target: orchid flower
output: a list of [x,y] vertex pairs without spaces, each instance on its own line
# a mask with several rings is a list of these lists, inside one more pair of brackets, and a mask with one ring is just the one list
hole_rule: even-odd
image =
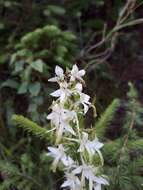
[[91,180],[94,181],[95,179],[95,174],[97,169],[93,166],[91,165],[82,164],[84,165],[76,166],[78,167],[71,172],[74,174],[82,174],[82,176],[84,176],[87,180]]
[[53,163],[52,164],[52,168],[55,173],[57,166],[60,161],[66,166],[72,165],[74,162],[70,157],[66,155],[65,150],[62,144],[61,144],[57,147],[59,148],[52,147],[48,147],[48,149],[50,152],[46,154],[49,156],[53,157],[54,159]]
[[71,173],[69,174],[68,172],[66,175],[66,181],[60,186],[63,188],[67,187],[71,189],[69,190],[80,190],[81,188],[81,183],[78,177]]
[[97,170],[98,169],[94,167],[96,166],[90,165],[82,164],[84,165],[79,166],[78,165],[76,169],[71,172],[76,175],[77,173],[78,175],[81,174],[81,181],[83,187],[85,184],[85,179],[88,180],[89,186],[89,190],[92,190],[94,186],[93,186],[94,184]]
[[75,81],[76,79],[82,81],[84,80],[82,78],[85,74],[85,70],[79,70],[77,66],[75,65],[74,65],[71,71],[71,76],[70,81]]
[[59,89],[54,92],[50,94],[51,96],[59,98],[60,102],[63,103],[71,96],[72,92],[69,88],[68,90],[68,85],[65,81],[64,83],[61,83],[60,86],[61,86],[60,89]]
[[84,132],[83,131],[82,141],[81,139],[79,150],[78,148],[78,152],[84,152],[85,149],[91,157],[92,156],[96,153],[94,152],[98,152],[98,153],[100,152],[100,148],[102,148],[103,144],[104,143],[100,143],[96,137],[93,141],[90,141],[88,138],[88,134]]
[[56,104],[52,107],[52,113],[50,113],[47,117],[48,120],[51,120],[52,124],[56,127],[57,133],[57,142],[59,142],[61,138],[63,133],[67,132],[70,133],[75,136],[76,135],[74,131],[70,125],[69,126],[69,121],[74,120],[75,120],[74,116],[74,111],[70,111],[62,108],[60,105]]
[[64,72],[62,68],[58,66],[55,67],[55,72],[56,76],[48,80],[50,82],[55,82],[59,83],[59,82],[64,80]]

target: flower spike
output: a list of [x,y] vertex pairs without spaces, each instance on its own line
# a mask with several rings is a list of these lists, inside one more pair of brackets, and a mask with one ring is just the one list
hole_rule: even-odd
[[[103,144],[96,137],[91,139],[90,135],[86,132],[80,122],[81,118],[87,113],[89,108],[93,106],[90,101],[90,96],[83,92],[83,84],[85,83],[82,77],[85,75],[85,70],[79,70],[77,66],[73,64],[73,67],[71,71],[67,69],[65,73],[61,67],[56,66],[55,71],[55,77],[49,79],[49,82],[57,82],[60,88],[50,95],[57,99],[53,102],[51,108],[52,112],[46,118],[51,121],[51,129],[48,131],[51,131],[54,139],[55,139],[55,145],[48,147],[48,151],[47,155],[53,158],[52,166],[52,170],[55,172],[58,168],[64,171],[65,175],[65,180],[61,186],[62,189],[77,190],[85,190],[86,186],[88,190],[101,190],[102,185],[107,185],[109,184],[105,176],[102,175],[100,169],[103,165],[103,159],[101,151]],[[100,160],[97,163],[97,157]]]

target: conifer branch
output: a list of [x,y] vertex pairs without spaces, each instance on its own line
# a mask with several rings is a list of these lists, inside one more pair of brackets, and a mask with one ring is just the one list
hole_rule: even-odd
[[[1,190],[5,190],[15,186],[18,187],[19,190],[22,190],[24,187],[26,190],[30,190],[33,185],[33,184],[38,186],[39,187],[42,185],[32,177],[29,175],[24,174],[26,173],[21,172],[19,168],[15,165],[6,161],[4,161],[0,160],[0,171],[2,171],[2,174],[1,175],[4,180],[4,183],[3,181],[2,186],[0,183],[0,188]],[[26,185],[26,189],[25,187]]]
[[12,119],[13,124],[21,128],[22,128],[30,133],[31,133],[36,136],[40,138],[45,140],[49,140],[49,136],[47,132],[48,130],[44,128],[43,128],[30,120],[22,116],[18,115],[14,115],[13,114]]
[[112,120],[114,116],[116,111],[120,104],[120,101],[118,99],[114,99],[113,102],[112,102],[101,116],[97,122],[95,126],[96,132],[98,136],[98,137],[102,138],[104,135],[106,128],[108,125]]
[[121,149],[124,149],[127,145],[129,137],[129,135],[131,131],[133,128],[135,120],[136,114],[135,112],[132,112],[131,121],[129,128],[129,131],[125,138],[124,145],[123,143],[123,148]]

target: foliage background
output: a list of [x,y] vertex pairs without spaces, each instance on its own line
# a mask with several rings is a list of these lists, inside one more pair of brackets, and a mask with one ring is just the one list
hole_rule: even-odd
[[[113,113],[108,125],[108,129],[104,135],[103,139],[109,142],[118,140],[126,134],[122,123],[127,123],[128,111],[130,111],[130,98],[126,95],[129,90],[128,82],[131,81],[138,92],[136,97],[130,96],[136,102],[140,102],[137,107],[141,109],[143,101],[142,97],[143,89],[143,55],[142,51],[143,47],[143,25],[132,26],[121,30],[115,42],[115,47],[111,52],[107,53],[108,57],[104,60],[105,54],[101,55],[100,59],[104,59],[100,65],[96,62],[89,67],[94,56],[108,48],[109,42],[99,49],[88,54],[87,49],[91,47],[99,41],[103,33],[104,26],[107,26],[107,33],[115,26],[119,14],[126,2],[125,0],[63,0],[59,1],[53,0],[0,0],[0,99],[0,136],[1,140],[0,147],[0,155],[1,189],[26,189],[35,190],[40,189],[44,190],[49,189],[56,189],[60,184],[62,179],[53,181],[53,178],[59,179],[60,173],[53,177],[49,170],[49,160],[45,157],[45,152],[47,144],[45,140],[40,141],[39,138],[26,134],[23,130],[18,128],[12,123],[11,118],[14,113],[22,115],[36,122],[41,126],[48,127],[48,123],[45,119],[48,112],[51,101],[49,94],[54,87],[49,84],[48,80],[53,74],[54,68],[56,64],[66,67],[76,63],[83,68],[87,68],[87,74],[86,81],[87,85],[85,90],[91,95],[93,100],[96,94],[96,103],[98,119],[112,101],[113,99],[117,98],[121,99],[121,105],[117,110],[112,108],[113,112],[117,112],[113,117]],[[130,190],[140,190],[141,186],[134,186],[127,178],[123,178],[125,181],[121,179],[121,184],[117,183],[112,185],[109,189]],[[143,137],[142,124],[142,109],[137,114],[139,123],[134,124],[138,131],[133,131],[132,135],[134,140]],[[143,160],[139,157],[134,169],[128,167],[129,163],[126,162],[127,173],[122,172],[125,177],[130,173],[131,169],[137,172],[136,179],[143,175],[142,171],[138,174],[137,166],[142,168]],[[127,20],[141,18],[143,15],[143,7],[141,4]],[[95,125],[96,122],[94,118],[91,110],[86,117],[85,126]],[[142,152],[138,147],[131,151],[132,154],[131,159],[138,154],[142,156]],[[112,172],[116,169],[118,163],[115,164],[116,156],[111,163],[106,162],[108,171],[110,165],[114,166]],[[110,159],[110,148],[106,147],[105,155]],[[121,148],[118,144],[115,147],[115,152]],[[125,161],[129,161],[129,151],[126,157]],[[143,3],[138,0],[137,4]]]

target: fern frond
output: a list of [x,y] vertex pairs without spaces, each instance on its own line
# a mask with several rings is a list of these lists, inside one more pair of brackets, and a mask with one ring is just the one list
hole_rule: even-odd
[[44,128],[43,128],[30,120],[22,116],[18,115],[14,115],[13,114],[12,119],[13,124],[21,128],[22,128],[30,133],[31,133],[41,139],[43,139],[48,141],[49,139],[49,134],[47,132],[48,130]]
[[120,101],[118,99],[114,99],[111,104],[110,104],[102,115],[97,122],[95,126],[97,136],[101,138],[103,137],[105,132],[106,128],[108,125],[112,120],[116,111],[120,104]]

